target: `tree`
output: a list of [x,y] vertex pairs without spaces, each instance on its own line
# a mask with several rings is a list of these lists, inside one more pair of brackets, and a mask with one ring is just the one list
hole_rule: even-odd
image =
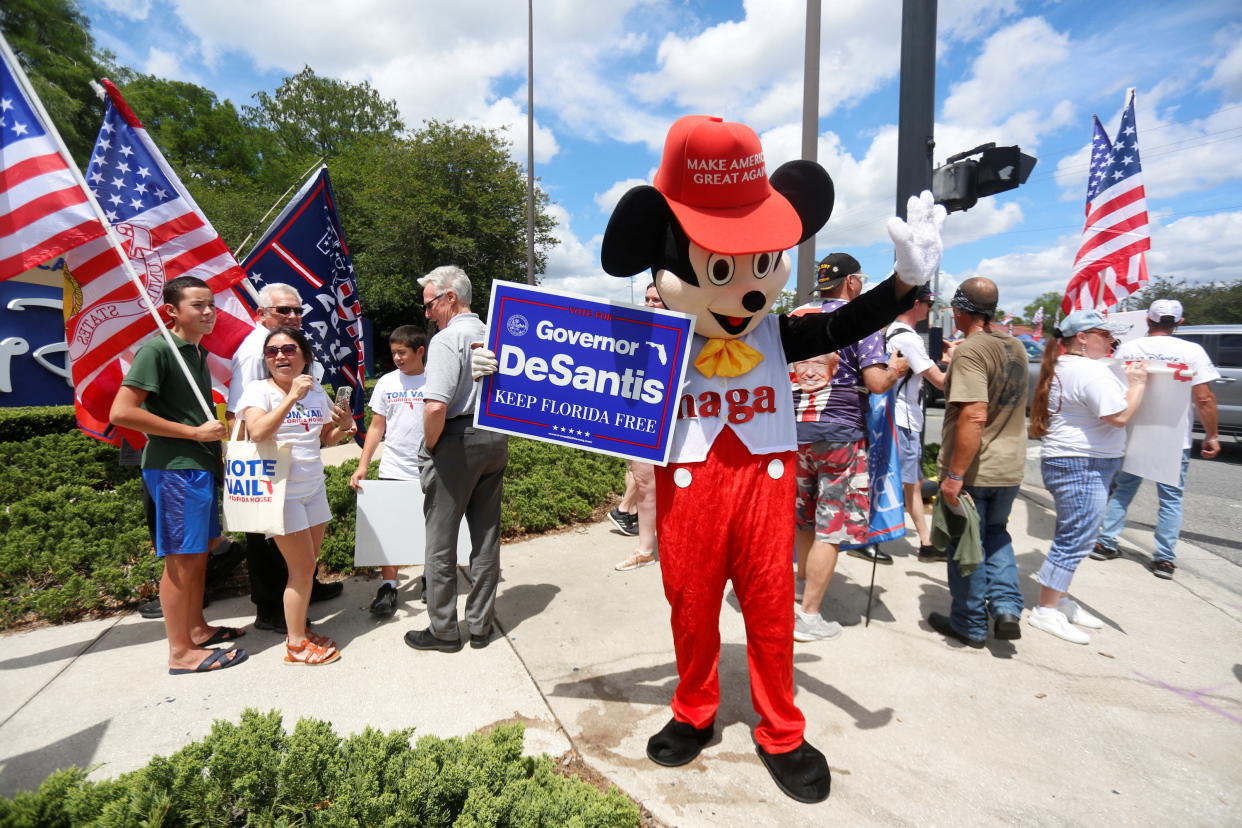
[[1024,314],[1026,319],[1033,320],[1038,310],[1042,308],[1044,313],[1043,324],[1043,334],[1051,334],[1057,320],[1061,305],[1063,294],[1057,291],[1051,291],[1039,295],[1036,299],[1024,307]]
[[1233,324],[1242,323],[1242,278],[1229,282],[1213,282],[1189,284],[1184,280],[1175,280],[1161,276],[1152,276],[1144,289],[1126,298],[1119,309],[1124,310],[1146,309],[1155,299],[1175,299],[1182,303],[1186,324]]
[[285,151],[295,156],[330,157],[340,154],[352,142],[361,137],[379,135],[396,136],[404,130],[395,101],[384,99],[367,81],[359,84],[318,76],[306,65],[297,75],[286,77],[274,94],[259,92],[254,97],[259,105],[245,107],[246,114],[253,124],[272,131]]
[[83,167],[91,154],[102,117],[102,108],[89,83],[103,74],[103,69],[112,57],[106,53],[97,55],[87,20],[74,0],[5,0],[0,5],[0,27],[79,167]]
[[[425,320],[416,279],[437,266],[456,263],[472,278],[472,308],[483,316],[493,280],[524,281],[526,201],[524,172],[508,155],[508,143],[498,131],[434,121],[405,137],[375,136],[357,142],[349,153],[334,160],[331,168],[340,211],[358,277],[364,312],[375,322],[377,337],[401,324],[422,324]],[[557,242],[551,234],[555,222],[546,214],[547,194],[538,193],[536,216],[536,271],[546,267],[546,251]]]

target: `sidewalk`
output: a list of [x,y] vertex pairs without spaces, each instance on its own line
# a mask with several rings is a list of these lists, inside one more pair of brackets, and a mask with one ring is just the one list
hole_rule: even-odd
[[[877,570],[872,624],[862,626],[871,564],[843,555],[825,605],[827,616],[848,626],[840,641],[795,645],[797,699],[808,720],[807,737],[827,754],[833,773],[833,796],[818,806],[799,805],[779,792],[754,754],[742,619],[731,592],[722,610],[721,705],[716,739],[685,768],[659,768],[644,757],[645,740],[665,723],[676,678],[667,609],[656,566],[619,574],[611,566],[631,551],[633,543],[603,523],[505,546],[497,618],[505,634],[485,649],[450,654],[413,652],[400,639],[407,629],[426,626],[425,609],[404,590],[398,617],[378,624],[365,611],[377,581],[353,578],[341,599],[312,606],[312,617],[345,647],[342,662],[316,671],[281,666],[280,636],[250,630],[242,642],[252,653],[250,663],[216,676],[170,677],[164,671],[163,625],[133,615],[4,636],[0,668],[0,795],[33,786],[57,766],[101,764],[96,777],[114,776],[204,736],[215,718],[235,719],[246,706],[282,710],[288,727],[301,715],[328,719],[340,733],[414,726],[420,734],[461,735],[503,720],[527,724],[527,751],[558,756],[571,748],[669,826],[899,825],[1235,824],[1242,820],[1242,585],[1237,566],[1181,543],[1176,581],[1157,580],[1133,555],[1111,562],[1085,561],[1075,580],[1074,596],[1108,623],[1086,647],[1069,644],[1023,624],[1023,639],[972,650],[946,641],[926,627],[925,615],[948,606],[944,565],[919,564],[905,541],[885,545],[897,562]],[[1028,486],[1010,519],[1028,607],[1039,589],[1033,578],[1053,529],[1042,490]],[[213,623],[247,624],[254,617],[247,599],[214,602],[207,615]]]

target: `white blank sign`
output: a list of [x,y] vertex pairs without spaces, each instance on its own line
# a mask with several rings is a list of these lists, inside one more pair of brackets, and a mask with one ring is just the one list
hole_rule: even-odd
[[[421,565],[425,563],[425,526],[423,508],[424,496],[419,481],[389,481],[363,480],[357,499],[355,538],[355,566],[394,566]],[[468,563],[471,549],[468,528],[464,519],[459,527],[458,542],[458,563]]]

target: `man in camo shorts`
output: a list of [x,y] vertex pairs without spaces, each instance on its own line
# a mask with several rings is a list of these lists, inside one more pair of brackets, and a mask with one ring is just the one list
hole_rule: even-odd
[[[794,637],[796,641],[834,640],[842,634],[840,623],[827,621],[819,610],[835,568],[841,544],[865,544],[868,529],[869,489],[866,435],[867,393],[884,393],[905,373],[905,359],[887,354],[882,330],[834,353],[793,364],[792,377],[798,440],[796,522],[797,578],[795,584],[796,609]],[[832,311],[861,294],[864,281],[858,261],[846,253],[831,253],[819,264],[817,286],[823,299],[798,308],[792,315]]]

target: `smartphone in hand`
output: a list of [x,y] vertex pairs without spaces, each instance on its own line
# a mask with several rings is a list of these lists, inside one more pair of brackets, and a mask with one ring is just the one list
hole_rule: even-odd
[[334,405],[346,411],[351,411],[352,387],[346,385],[338,387],[335,391],[335,396]]

